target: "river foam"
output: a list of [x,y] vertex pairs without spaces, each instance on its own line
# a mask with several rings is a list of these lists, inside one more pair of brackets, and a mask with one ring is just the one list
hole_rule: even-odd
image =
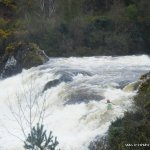
[[[102,136],[106,133],[111,122],[117,118],[123,116],[124,111],[130,109],[132,105],[132,99],[136,92],[131,90],[123,90],[123,87],[129,83],[137,81],[140,75],[147,72],[150,66],[150,58],[145,55],[139,56],[108,57],[86,57],[78,58],[74,57],[66,58],[51,58],[46,64],[26,70],[25,70],[20,74],[0,81],[0,150],[19,150],[23,149],[23,143],[15,137],[24,138],[20,129],[17,123],[14,119],[9,107],[8,108],[9,103],[14,104],[14,111],[18,111],[17,106],[18,99],[17,96],[20,98],[25,107],[26,103],[26,99],[29,99],[32,90],[32,98],[36,96],[39,91],[43,91],[45,85],[49,82],[55,80],[59,81],[57,85],[54,85],[47,89],[37,97],[39,102],[46,98],[47,107],[48,107],[44,121],[45,128],[53,131],[53,134],[58,137],[59,147],[63,150],[88,150],[89,143],[97,136]],[[115,105],[113,105],[113,110],[107,112],[106,103],[106,99],[110,99]],[[24,121],[23,123],[26,132],[29,130]]]

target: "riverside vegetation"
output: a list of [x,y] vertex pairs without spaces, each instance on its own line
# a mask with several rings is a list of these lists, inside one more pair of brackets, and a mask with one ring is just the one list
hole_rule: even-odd
[[37,0],[0,0],[0,54],[3,55],[9,45],[14,42],[20,42],[20,41],[32,43],[36,43],[42,49],[50,56],[80,56],[103,55],[121,55],[134,54],[149,53],[150,51],[149,39],[150,31],[150,16],[149,18],[150,10],[150,0],[75,0]]
[[111,150],[135,150],[133,149],[140,150],[144,150],[148,149],[148,146],[137,146],[133,147],[128,146],[127,148],[126,144],[149,144],[150,142],[150,96],[150,73],[147,74],[141,77],[142,83],[139,88],[138,92],[134,99],[134,102],[135,108],[133,112],[126,112],[123,118],[120,118],[118,119],[114,122],[111,125],[108,132],[108,144],[111,148]]

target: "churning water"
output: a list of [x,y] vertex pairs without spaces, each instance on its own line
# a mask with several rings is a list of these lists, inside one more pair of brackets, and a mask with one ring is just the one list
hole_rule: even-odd
[[[39,100],[46,99],[47,106],[46,113],[44,120],[44,124],[47,129],[53,131],[53,135],[58,136],[59,145],[62,150],[87,150],[90,142],[97,136],[101,136],[106,133],[111,122],[117,118],[115,117],[121,117],[125,111],[131,108],[132,104],[132,97],[137,92],[128,90],[123,90],[123,87],[129,83],[137,81],[141,74],[148,72],[150,65],[150,57],[143,55],[139,56],[108,57],[86,57],[78,58],[74,57],[68,58],[51,58],[46,64],[23,71],[22,73],[12,77],[0,81],[0,150],[19,150],[23,149],[23,143],[16,137],[23,138],[21,130],[14,118],[12,114],[18,111],[17,106],[19,96],[21,98],[22,104],[26,107],[25,100],[35,96],[37,91],[42,91],[38,98]],[[107,112],[106,99],[110,99],[115,105],[113,105],[113,110]],[[11,107],[7,106],[10,104],[15,105],[13,111],[10,111]],[[29,127],[22,121],[24,129]],[[34,88],[30,89],[31,82]]]

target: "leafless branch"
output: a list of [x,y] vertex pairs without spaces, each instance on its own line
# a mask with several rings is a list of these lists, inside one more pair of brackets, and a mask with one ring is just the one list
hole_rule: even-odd
[[[27,136],[26,129],[29,128],[31,133],[31,131],[33,127],[36,123],[43,123],[44,118],[47,107],[46,106],[46,97],[45,93],[43,96],[42,90],[38,89],[35,85],[36,85],[34,81],[31,81],[30,84],[25,87],[20,88],[20,91],[16,92],[15,99],[16,99],[16,103],[9,101],[8,102],[8,107],[14,119],[18,125],[25,138],[27,138]],[[8,132],[12,134],[10,135],[15,135],[12,133],[10,131]]]

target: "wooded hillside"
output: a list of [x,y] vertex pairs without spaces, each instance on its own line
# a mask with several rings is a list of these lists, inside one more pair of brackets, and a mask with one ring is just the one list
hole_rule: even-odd
[[77,56],[100,55],[118,55],[137,54],[150,53],[150,1],[148,0],[75,0],[77,1],[71,0],[0,0],[0,54],[3,55],[8,46],[12,43],[21,41],[26,42],[30,42],[38,44],[40,48],[46,51],[49,56]]

